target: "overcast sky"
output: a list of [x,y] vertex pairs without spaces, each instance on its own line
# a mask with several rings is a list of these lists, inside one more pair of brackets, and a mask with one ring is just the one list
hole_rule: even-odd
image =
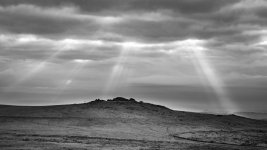
[[0,103],[5,104],[28,105],[45,105],[69,103],[78,103],[99,98],[110,98],[118,96],[132,97],[136,99],[163,105],[180,110],[218,112],[253,111],[260,112],[267,112],[267,1],[263,0],[0,0]]

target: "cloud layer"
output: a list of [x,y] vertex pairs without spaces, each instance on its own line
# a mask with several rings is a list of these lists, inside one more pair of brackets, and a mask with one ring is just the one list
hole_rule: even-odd
[[[263,0],[234,0],[230,1],[220,0],[181,0],[177,1],[169,0],[92,0],[88,1],[80,0],[0,0],[0,93],[1,103],[30,105],[78,102],[91,98],[118,96],[135,97],[147,100],[153,100],[164,105],[172,106],[172,108],[199,111],[215,111],[221,109],[230,109],[234,111],[267,111],[264,100],[267,96],[266,92],[267,86],[267,73],[266,69],[267,59],[267,30],[266,26],[267,2]],[[228,96],[229,100],[219,100],[223,93],[217,88],[223,89],[224,97]],[[222,101],[229,101],[223,107]]]

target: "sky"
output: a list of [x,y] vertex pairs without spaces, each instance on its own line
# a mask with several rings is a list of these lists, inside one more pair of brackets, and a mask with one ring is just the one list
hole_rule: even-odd
[[0,0],[0,103],[15,105],[48,105],[85,102],[99,98],[110,98],[121,96],[162,105],[178,110],[205,112],[225,112],[229,113],[242,111],[267,112],[267,1],[263,0],[128,0]]

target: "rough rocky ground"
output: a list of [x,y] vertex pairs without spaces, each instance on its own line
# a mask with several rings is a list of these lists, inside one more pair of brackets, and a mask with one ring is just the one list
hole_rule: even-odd
[[128,149],[132,150],[151,149],[151,150],[158,149],[205,150],[211,149],[226,150],[236,150],[241,149],[262,150],[267,149],[267,122],[258,120],[249,119],[233,115],[218,115],[194,113],[190,112],[175,111],[162,106],[139,102],[132,99],[117,98],[108,101],[98,100],[82,104],[51,106],[12,106],[0,105],[0,149],[99,149]]

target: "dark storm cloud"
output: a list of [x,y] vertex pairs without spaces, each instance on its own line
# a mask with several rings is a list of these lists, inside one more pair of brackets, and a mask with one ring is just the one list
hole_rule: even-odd
[[[217,35],[229,34],[229,32],[233,32],[233,30],[226,29],[214,30],[215,27],[207,25],[201,21],[201,16],[199,20],[195,14],[203,14],[212,13],[238,1],[224,1],[220,0],[216,1],[207,0],[203,1],[197,0],[189,0],[175,1],[171,0],[165,1],[160,0],[152,1],[148,0],[142,1],[138,0],[122,1],[112,1],[108,0],[92,1],[39,1],[25,0],[27,1],[1,1],[2,5],[1,9],[2,15],[0,18],[2,29],[12,32],[19,33],[48,34],[55,34],[67,32],[67,35],[85,34],[90,35],[99,29],[100,31],[119,32],[125,36],[132,37],[135,39],[146,39],[158,41],[165,40],[170,41],[180,39],[198,37],[211,38]],[[95,21],[95,20],[83,18],[76,15],[84,15],[85,18],[88,15],[96,15],[102,17],[113,15],[120,18],[122,14],[129,15],[129,19],[122,18],[122,22],[114,25],[110,25],[99,27]],[[160,18],[155,18],[155,16],[146,16],[152,18],[154,17],[155,21],[144,20],[141,17],[147,13],[157,13],[167,15],[162,17],[172,17],[168,20],[156,20]],[[131,19],[134,15],[139,15],[141,18],[137,19]],[[167,14],[163,13],[167,10]],[[177,15],[181,17],[173,17]],[[204,21],[208,22],[211,20],[206,20]],[[139,13],[141,9],[141,14]]]
[[[55,34],[64,33],[68,31],[77,29],[77,32],[79,32],[78,28],[87,27],[93,30],[97,28],[92,21],[88,20],[85,21],[77,16],[75,16],[75,8],[70,8],[66,7],[60,8],[45,8],[37,7],[33,5],[26,5],[22,4],[20,5],[15,5],[3,7],[0,7],[0,24],[1,30],[13,33],[17,33],[40,34]],[[87,32],[90,33],[89,29]]]
[[[101,33],[109,33],[118,34],[126,38],[127,37],[134,40],[144,40],[152,42],[167,41],[172,41],[191,38],[210,39],[215,39],[221,41],[231,42],[234,40],[242,41],[246,36],[241,32],[255,28],[255,25],[262,24],[263,19],[250,17],[247,13],[260,16],[258,12],[263,12],[262,7],[258,7],[249,9],[242,7],[242,1],[202,0],[185,0],[177,1],[169,0],[165,1],[161,0],[148,0],[142,1],[138,0],[122,1],[107,1],[103,0],[97,1],[31,1],[2,1],[0,23],[2,30],[15,33],[49,34],[57,36],[86,36],[99,35]],[[257,36],[251,36],[251,38],[257,38]]]
[[190,22],[184,22],[184,23],[177,21],[167,21],[161,22],[149,21],[145,21],[133,20],[123,23],[116,25],[118,26],[113,27],[112,31],[126,36],[127,35],[135,38],[136,39],[140,39],[150,41],[172,41],[183,38],[189,36],[187,29],[191,27]]
[[125,36],[132,36],[133,38],[140,39],[152,42],[167,41],[173,41],[192,38],[207,39],[212,39],[214,38],[220,40],[228,40],[229,37],[234,40],[243,40],[240,38],[246,38],[242,35],[240,35],[243,31],[243,29],[238,27],[231,27],[225,25],[219,26],[217,24],[209,23],[209,21],[203,22],[205,21],[200,20],[177,18],[172,18],[172,20],[158,21],[134,20],[126,21],[117,25],[118,26],[111,27],[111,32],[119,33]]
[[27,4],[34,5],[42,7],[59,7],[67,5],[72,5],[80,7],[83,11],[90,12],[97,12],[105,10],[113,9],[115,10],[125,5],[125,3],[128,3],[132,1],[130,0],[44,0],[46,1],[40,0],[1,0],[0,3],[0,4],[5,6],[23,4]]
[[239,0],[226,1],[224,0],[182,0],[177,1],[171,0],[115,0],[88,0],[90,1],[82,0],[44,0],[46,1],[38,0],[1,0],[0,4],[7,6],[8,5],[27,4],[31,4],[46,7],[56,6],[69,5],[75,5],[81,7],[83,11],[94,12],[106,10],[123,10],[121,11],[130,10],[138,10],[153,11],[159,9],[169,9],[181,12],[188,13],[208,13],[230,4],[238,2]]
[[169,9],[173,11],[176,11],[187,14],[202,13],[210,13],[215,11],[225,6],[238,2],[239,0],[228,1],[222,0],[181,0],[177,1],[171,0],[137,0],[132,3],[131,2],[131,7],[136,9],[138,10],[140,9],[154,11],[152,10],[165,9]]

